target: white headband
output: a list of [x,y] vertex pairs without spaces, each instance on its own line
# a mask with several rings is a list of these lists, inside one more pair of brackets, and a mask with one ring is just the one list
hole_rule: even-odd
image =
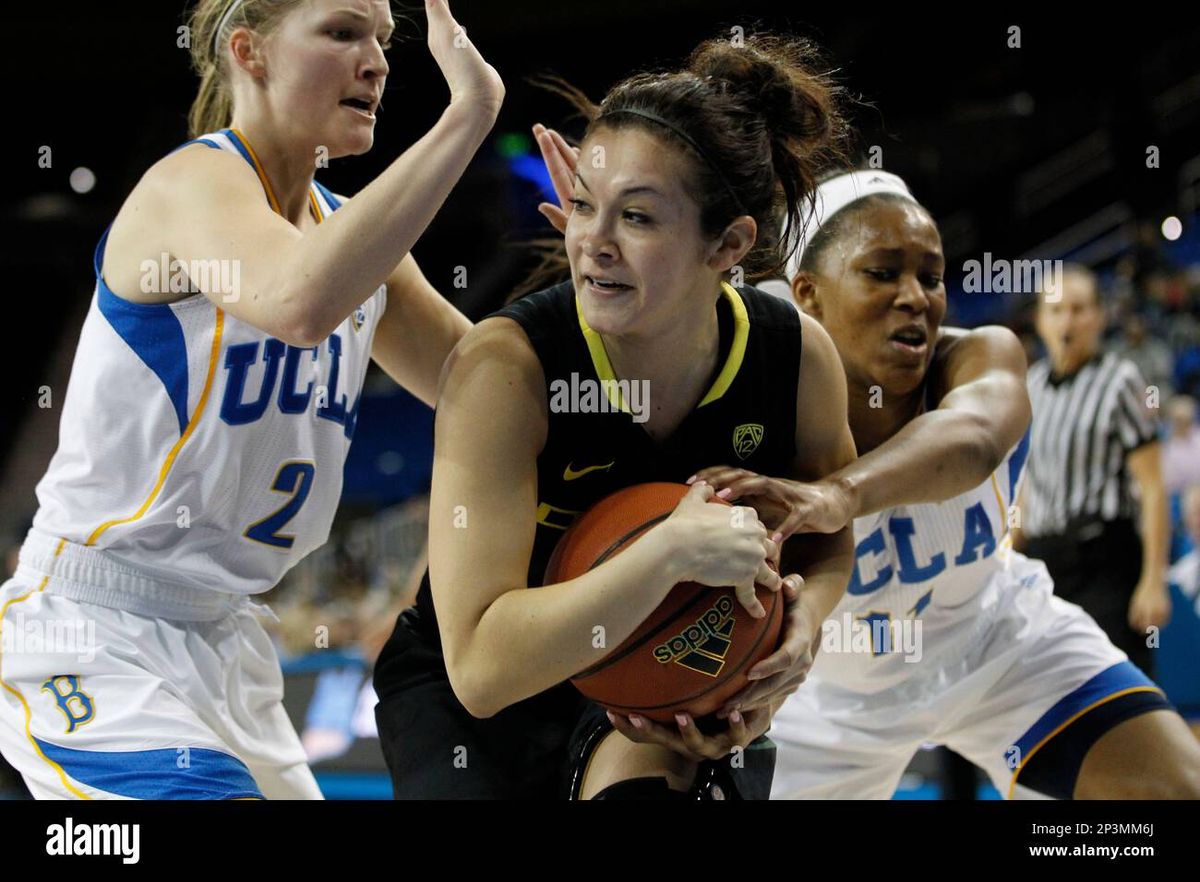
[[[787,277],[790,282],[799,271],[804,252],[823,224],[848,205],[864,197],[877,194],[893,194],[914,202],[916,201],[903,180],[897,175],[879,170],[858,170],[829,179],[818,186],[815,196],[813,209],[807,220],[797,248],[789,260],[787,270]],[[784,231],[786,236],[787,229],[785,220]]]
[[214,35],[213,46],[214,53],[219,55],[220,49],[220,36],[222,32],[229,23],[236,10],[242,5],[243,0],[233,0],[218,26]]

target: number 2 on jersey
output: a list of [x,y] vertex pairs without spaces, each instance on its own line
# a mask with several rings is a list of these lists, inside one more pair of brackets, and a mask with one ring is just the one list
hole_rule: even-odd
[[295,537],[290,535],[283,535],[278,532],[299,512],[311,490],[315,473],[314,463],[291,461],[282,465],[270,489],[276,492],[291,494],[292,498],[273,514],[249,526],[243,534],[248,538],[277,548],[289,549],[294,545]]

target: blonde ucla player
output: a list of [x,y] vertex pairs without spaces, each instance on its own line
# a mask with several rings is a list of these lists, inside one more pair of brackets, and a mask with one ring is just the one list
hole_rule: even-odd
[[[372,147],[374,121],[389,70],[384,51],[394,26],[387,0],[200,0],[191,16],[193,56],[204,78],[191,117],[194,140],[154,165],[136,186],[95,251],[96,290],[80,339],[61,420],[60,446],[38,488],[39,508],[15,573],[0,595],[0,748],[37,797],[136,798],[320,797],[297,736],[283,709],[280,665],[247,597],[266,591],[298,560],[325,541],[336,507],[368,358],[430,404],[442,362],[470,324],[429,286],[408,254],[493,124],[505,90],[451,16],[446,0],[428,0],[429,47],[451,91],[450,104],[431,130],[352,200],[335,196],[313,180],[317,156],[359,155]],[[46,646],[5,639],[5,632],[44,635]],[[67,632],[84,634],[83,646],[50,636]]]
[[[1013,333],[995,326],[969,331],[940,327],[946,308],[945,263],[937,226],[896,175],[860,170],[823,182],[805,240],[788,268],[795,301],[830,332],[848,378],[850,423],[860,458],[820,482],[801,484],[724,467],[703,470],[698,477],[755,506],[780,537],[801,531],[833,532],[853,520],[857,564],[847,592],[825,625],[812,673],[775,716],[770,735],[779,747],[773,797],[889,798],[913,754],[925,741],[947,745],[985,770],[1002,794],[1067,798],[1200,797],[1200,748],[1158,688],[1130,663],[1083,610],[1052,596],[1053,586],[1043,564],[1011,550],[1008,523],[1025,462],[1030,416],[1022,348]],[[740,697],[744,708],[773,688],[778,674]]]

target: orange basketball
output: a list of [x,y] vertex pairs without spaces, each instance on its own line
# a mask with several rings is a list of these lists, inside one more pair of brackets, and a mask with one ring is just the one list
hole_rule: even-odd
[[[575,686],[587,697],[620,714],[636,713],[661,722],[671,722],[677,710],[699,718],[711,713],[747,685],[746,671],[778,647],[785,599],[759,585],[757,595],[768,615],[754,620],[737,600],[734,588],[715,588],[691,582],[677,584],[654,612],[624,642],[601,661],[571,678]],[[548,564],[545,581],[549,584],[573,579],[617,555],[647,531],[668,517],[688,490],[686,484],[648,483],[627,488],[608,496],[582,515],[560,540]],[[730,504],[714,496],[710,504]]]

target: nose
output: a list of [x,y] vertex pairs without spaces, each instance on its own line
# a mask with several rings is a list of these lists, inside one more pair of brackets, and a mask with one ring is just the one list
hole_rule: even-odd
[[619,251],[613,238],[610,225],[605,221],[599,218],[594,218],[589,221],[584,229],[581,239],[581,245],[584,255],[592,260],[616,260],[619,256]]
[[915,274],[903,272],[898,281],[898,290],[895,302],[899,308],[919,314],[923,313],[930,308],[930,296]]
[[369,82],[385,77],[389,74],[390,70],[386,57],[382,48],[376,40],[371,43],[372,47],[365,56],[361,72],[361,76]]

